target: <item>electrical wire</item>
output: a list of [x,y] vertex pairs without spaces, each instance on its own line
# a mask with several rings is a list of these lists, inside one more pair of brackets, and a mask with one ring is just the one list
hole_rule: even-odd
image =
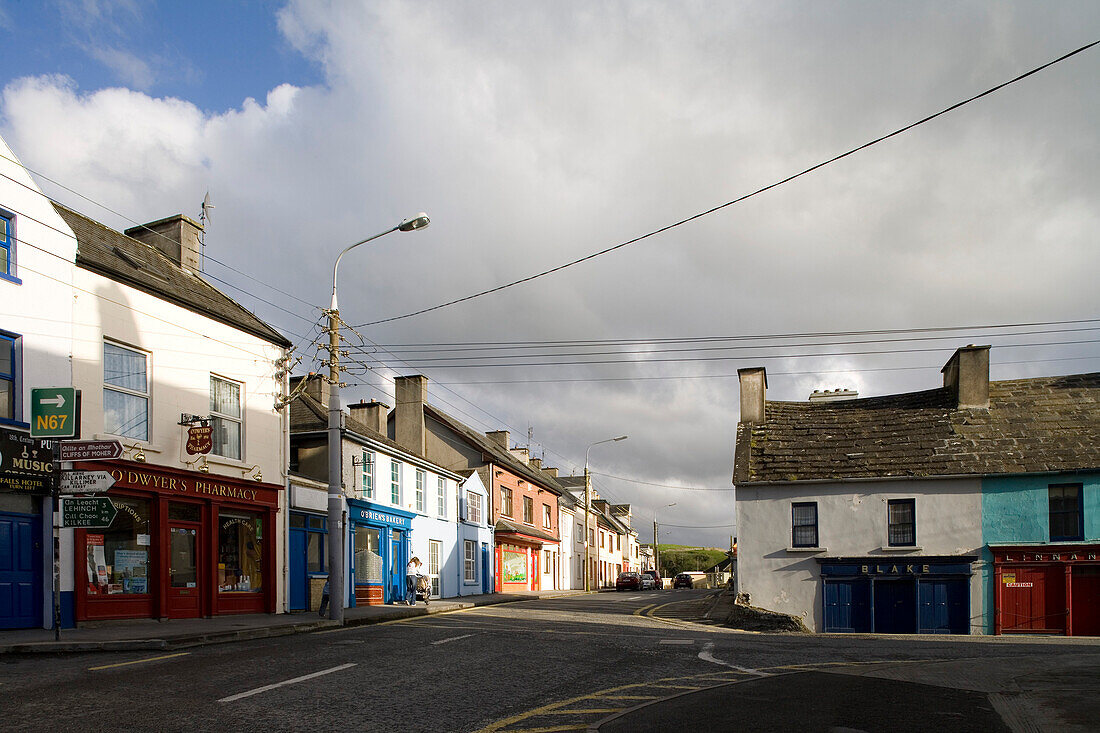
[[820,162],[792,175],[734,199],[660,228],[569,262],[517,280],[447,302],[405,314],[360,324],[357,328],[396,321],[428,313],[494,293],[552,274],[655,236],[721,210],[778,187],[933,120],[1011,85],[1100,44],[1097,40],[975,95],[951,105],[946,108],[824,161]]

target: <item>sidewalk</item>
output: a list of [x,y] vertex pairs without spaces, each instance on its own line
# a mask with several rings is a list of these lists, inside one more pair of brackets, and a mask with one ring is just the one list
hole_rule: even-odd
[[[105,651],[161,650],[273,637],[302,633],[340,626],[333,621],[319,617],[316,612],[297,612],[286,614],[265,614],[231,615],[197,619],[178,619],[162,622],[150,619],[112,621],[82,622],[78,628],[61,630],[60,641],[55,641],[55,630],[37,629],[0,630],[0,654],[63,653]],[[503,594],[498,593],[432,601],[427,605],[419,601],[416,606],[394,605],[368,606],[345,609],[344,626],[356,626],[448,612],[482,606],[578,594],[584,591],[547,591]]]

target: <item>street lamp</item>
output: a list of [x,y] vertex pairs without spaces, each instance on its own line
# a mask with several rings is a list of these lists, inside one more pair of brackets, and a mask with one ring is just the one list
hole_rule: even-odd
[[340,262],[343,256],[352,249],[395,231],[412,231],[427,227],[431,220],[422,212],[416,216],[405,220],[392,228],[357,242],[344,249],[336,259],[333,270],[331,304],[328,312],[329,324],[329,406],[327,439],[329,480],[328,485],[328,524],[327,528],[330,607],[329,616],[331,620],[343,623],[345,595],[344,590],[344,548],[342,470],[341,417],[339,351],[340,342],[337,291],[337,275]]
[[585,553],[584,562],[585,592],[590,591],[589,552],[589,543],[590,501],[591,483],[589,469],[589,451],[596,445],[609,442],[618,442],[626,439],[629,437],[625,435],[619,437],[598,441],[590,444],[586,450],[586,454],[584,471],[585,487],[585,517],[584,540]]

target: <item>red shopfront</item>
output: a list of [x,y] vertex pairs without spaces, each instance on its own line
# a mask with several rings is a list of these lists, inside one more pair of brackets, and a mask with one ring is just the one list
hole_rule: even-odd
[[79,470],[107,470],[116,480],[109,493],[118,512],[110,528],[75,530],[75,620],[142,618],[174,619],[248,613],[274,613],[276,606],[276,518],[280,486],[218,475],[204,474],[118,460],[109,464],[91,462],[75,464]]
[[993,547],[995,578],[995,633],[1059,634],[1077,636],[1100,636],[1100,544],[1064,545]]

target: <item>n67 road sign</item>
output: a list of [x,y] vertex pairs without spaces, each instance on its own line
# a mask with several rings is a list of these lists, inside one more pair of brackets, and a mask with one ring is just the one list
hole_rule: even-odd
[[32,388],[31,393],[31,425],[30,436],[35,437],[62,438],[76,435],[76,390],[72,387],[49,387],[47,388]]

